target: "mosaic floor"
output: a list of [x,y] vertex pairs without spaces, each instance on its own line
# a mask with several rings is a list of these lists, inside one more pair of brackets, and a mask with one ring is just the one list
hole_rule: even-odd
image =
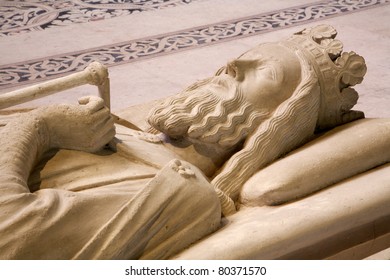
[[[20,87],[65,75],[84,69],[91,61],[99,61],[108,66],[110,70],[113,98],[113,108],[122,109],[130,105],[150,100],[174,93],[195,80],[208,76],[222,64],[259,42],[286,37],[305,26],[324,22],[334,25],[338,30],[342,41],[347,37],[345,45],[363,55],[373,75],[367,77],[368,83],[360,89],[367,91],[360,96],[368,98],[365,105],[372,113],[390,117],[390,87],[376,84],[380,76],[389,78],[389,63],[384,62],[390,58],[388,47],[390,40],[390,0],[338,0],[324,1],[290,0],[279,1],[233,0],[70,0],[52,1],[44,0],[22,1],[0,1],[0,94]],[[70,93],[48,98],[49,102],[71,99],[85,89],[80,89]],[[376,56],[371,52],[374,45],[377,49]]]
[[57,1],[41,0],[29,0],[9,1],[0,1],[0,12],[1,16],[0,29],[0,36],[10,36],[28,32],[43,30],[56,27],[72,25],[73,24],[109,19],[114,17],[130,15],[136,13],[158,9],[173,7],[182,4],[187,4],[195,0],[127,0],[74,0],[70,1],[64,0]]

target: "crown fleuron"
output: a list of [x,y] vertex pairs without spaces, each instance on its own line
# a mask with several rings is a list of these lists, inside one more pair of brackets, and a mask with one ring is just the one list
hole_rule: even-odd
[[364,58],[353,52],[343,52],[343,45],[340,41],[335,39],[337,33],[336,29],[328,25],[321,25],[311,28],[307,28],[295,34],[284,42],[288,46],[300,49],[304,51],[309,59],[318,77],[321,90],[321,97],[320,108],[317,125],[317,129],[324,129],[333,127],[365,116],[362,112],[352,111],[352,107],[357,103],[358,95],[356,91],[351,87],[362,82],[364,76],[367,70]]

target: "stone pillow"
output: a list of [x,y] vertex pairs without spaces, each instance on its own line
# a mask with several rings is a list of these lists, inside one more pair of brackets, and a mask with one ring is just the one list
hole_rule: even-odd
[[340,181],[390,161],[390,119],[362,119],[336,128],[323,135],[259,171],[248,180],[244,185],[241,192],[239,202],[247,206],[276,205],[301,198],[307,195],[332,185]]

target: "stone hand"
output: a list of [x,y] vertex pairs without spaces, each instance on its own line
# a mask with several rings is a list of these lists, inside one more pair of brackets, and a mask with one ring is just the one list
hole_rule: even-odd
[[41,112],[42,116],[47,128],[50,139],[50,148],[58,148],[80,150],[88,152],[94,152],[100,149],[111,140],[115,135],[114,121],[108,109],[104,106],[104,101],[100,98],[92,96],[79,98],[79,105],[55,105],[44,108]]

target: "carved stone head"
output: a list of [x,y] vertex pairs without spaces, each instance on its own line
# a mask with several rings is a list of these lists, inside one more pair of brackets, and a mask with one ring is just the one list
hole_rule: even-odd
[[350,111],[357,101],[358,95],[351,87],[361,82],[366,71],[364,59],[353,52],[342,54],[342,43],[334,39],[337,33],[333,26],[321,25],[297,33],[285,41],[262,44],[250,50],[220,69],[214,77],[195,83],[183,92],[168,99],[162,104],[154,108],[150,114],[149,121],[152,126],[172,137],[186,137],[196,141],[211,143],[228,148],[243,142],[243,148],[229,159],[212,181],[220,198],[225,214],[234,208],[231,201],[237,198],[241,187],[254,173],[279,157],[307,141],[314,134],[315,130],[327,129],[365,116],[362,112]]
[[228,146],[235,145],[253,131],[254,127],[272,115],[277,108],[296,93],[300,86],[305,86],[300,82],[308,75],[312,76],[311,81],[316,80],[320,88],[318,115],[310,117],[316,118],[316,129],[326,129],[362,117],[363,113],[350,110],[356,104],[358,96],[356,91],[350,87],[361,82],[366,71],[364,59],[352,52],[348,53],[342,53],[342,43],[334,39],[337,33],[335,29],[328,25],[320,25],[314,28],[306,29],[297,33],[287,40],[275,43],[267,43],[259,45],[245,53],[217,71],[216,76],[196,83],[183,92],[168,99],[161,106],[157,106],[150,114],[149,121],[155,128],[173,137],[186,137],[205,142],[218,143],[222,146]]
[[164,103],[154,108],[149,117],[150,124],[159,130],[174,138],[187,137],[195,141],[218,144],[223,147],[231,147],[242,141],[249,135],[265,120],[273,115],[277,108],[295,93],[302,79],[302,70],[300,58],[295,52],[282,45],[276,44],[263,44],[250,50],[220,69],[215,76],[196,83],[179,94],[167,99]]

